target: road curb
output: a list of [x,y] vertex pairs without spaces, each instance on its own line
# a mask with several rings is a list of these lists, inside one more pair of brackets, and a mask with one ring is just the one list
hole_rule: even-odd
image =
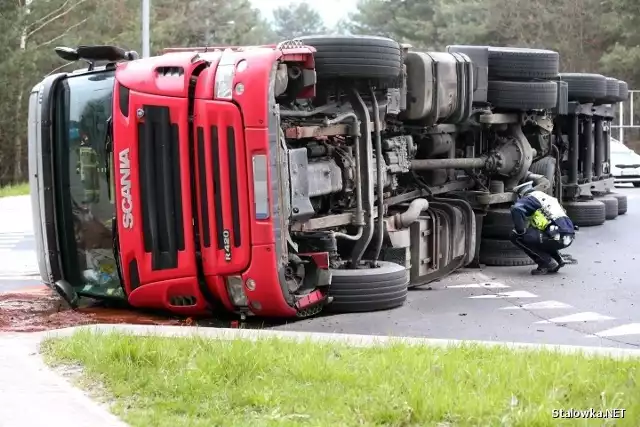
[[439,347],[444,347],[476,345],[488,347],[503,347],[514,350],[532,350],[556,352],[564,354],[581,354],[591,356],[606,356],[616,358],[640,358],[640,349],[606,347],[557,345],[509,342],[437,339],[423,338],[345,334],[268,330],[214,328],[150,325],[116,325],[98,324],[81,326],[42,332],[38,332],[43,338],[68,337],[78,331],[109,332],[118,332],[142,336],[189,337],[195,336],[223,340],[245,339],[252,340],[274,338],[296,341],[305,341],[346,344],[351,346],[364,347],[398,344]]

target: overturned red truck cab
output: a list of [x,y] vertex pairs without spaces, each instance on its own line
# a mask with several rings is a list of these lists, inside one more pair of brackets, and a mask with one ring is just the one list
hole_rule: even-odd
[[[300,90],[307,98],[314,95],[313,50],[301,47],[215,50],[211,52],[175,52],[145,60],[120,63],[116,69],[112,119],[115,168],[116,214],[119,243],[118,249],[125,291],[133,306],[165,308],[186,314],[204,313],[216,306],[232,311],[243,310],[266,316],[291,316],[323,302],[327,293],[316,290],[329,284],[329,274],[316,274],[314,284],[298,296],[299,287],[289,270],[284,229],[282,194],[278,167],[282,162],[274,91],[279,62],[295,67],[307,78]],[[297,254],[301,259],[328,273],[329,254],[323,251]]]
[[136,54],[111,46],[82,46],[76,49],[58,48],[60,57],[88,62],[89,68],[50,76],[33,89],[30,101],[30,164],[33,207],[43,280],[71,301],[78,295],[125,299],[134,307],[156,308],[190,316],[224,312],[273,317],[308,317],[325,310],[353,312],[394,308],[406,303],[408,289],[429,283],[478,260],[482,218],[491,206],[503,208],[513,201],[512,188],[527,179],[552,189],[548,176],[532,172],[532,164],[550,154],[549,141],[560,95],[554,81],[525,82],[522,87],[544,87],[545,97],[521,98],[516,107],[505,93],[521,83],[503,82],[499,94],[487,79],[487,47],[452,46],[445,52],[415,52],[388,38],[368,36],[311,36],[270,46],[169,49],[160,56],[138,59]]

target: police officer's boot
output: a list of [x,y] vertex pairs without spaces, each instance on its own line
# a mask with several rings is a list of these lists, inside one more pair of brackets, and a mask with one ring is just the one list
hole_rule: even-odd
[[530,271],[532,275],[544,275],[556,273],[559,269],[560,267],[558,263],[554,260],[552,260],[546,265],[539,266],[535,269]]

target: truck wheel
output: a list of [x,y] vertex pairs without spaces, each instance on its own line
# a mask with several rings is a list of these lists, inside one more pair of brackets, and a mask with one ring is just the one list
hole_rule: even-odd
[[606,96],[596,101],[605,104],[609,104],[617,102],[619,95],[619,87],[618,80],[610,77],[606,77]]
[[500,47],[489,47],[488,72],[490,78],[517,79],[552,79],[557,77],[559,72],[559,54],[554,51],[535,49]]
[[379,261],[379,267],[366,269],[332,269],[332,280],[328,294],[334,300],[326,307],[327,311],[340,312],[365,312],[389,309],[402,306],[405,302],[407,297],[410,278],[409,272],[405,267],[395,263],[386,261]]
[[522,82],[501,81],[495,80],[489,82],[487,96],[488,101],[498,108],[521,111],[550,109],[555,107],[557,103],[557,83],[552,81]]
[[611,220],[615,219],[618,215],[618,200],[613,197],[605,196],[597,198],[597,200],[603,203],[605,207],[605,220]]
[[532,164],[529,169],[530,172],[541,175],[547,178],[551,184],[547,194],[553,195],[555,187],[556,169],[556,159],[553,157],[545,157],[540,159]]
[[574,224],[578,226],[595,226],[603,224],[606,220],[606,209],[604,204],[598,200],[590,200],[588,201],[574,201],[564,202],[563,206],[567,214]]
[[627,210],[627,196],[622,194],[616,193],[609,193],[608,196],[616,198],[618,202],[618,215],[622,215],[626,214]]
[[607,91],[606,77],[598,74],[578,73],[561,73],[559,76],[561,80],[568,83],[568,91],[569,101],[573,101],[592,102],[600,98],[606,97]]
[[482,238],[499,239],[509,239],[514,226],[512,221],[510,209],[504,208],[500,208],[498,209],[492,209],[488,211],[483,219],[482,230]]
[[619,94],[617,100],[617,102],[623,102],[627,100],[629,95],[628,90],[628,84],[624,81],[619,81],[621,80],[618,81],[619,87]]
[[481,242],[480,255],[479,257],[480,263],[490,266],[523,266],[536,264],[526,253],[516,246],[509,240],[483,238]]
[[303,43],[316,49],[315,58],[315,66],[319,79],[361,79],[392,80],[398,78],[401,72],[403,64],[401,47],[399,43],[389,38],[370,36],[306,36],[298,38]]

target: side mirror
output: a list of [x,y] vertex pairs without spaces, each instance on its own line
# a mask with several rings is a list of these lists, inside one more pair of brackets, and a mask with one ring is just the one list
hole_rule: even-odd
[[66,61],[77,61],[81,58],[80,57],[77,51],[74,49],[66,47],[56,47],[54,50],[59,57]]

